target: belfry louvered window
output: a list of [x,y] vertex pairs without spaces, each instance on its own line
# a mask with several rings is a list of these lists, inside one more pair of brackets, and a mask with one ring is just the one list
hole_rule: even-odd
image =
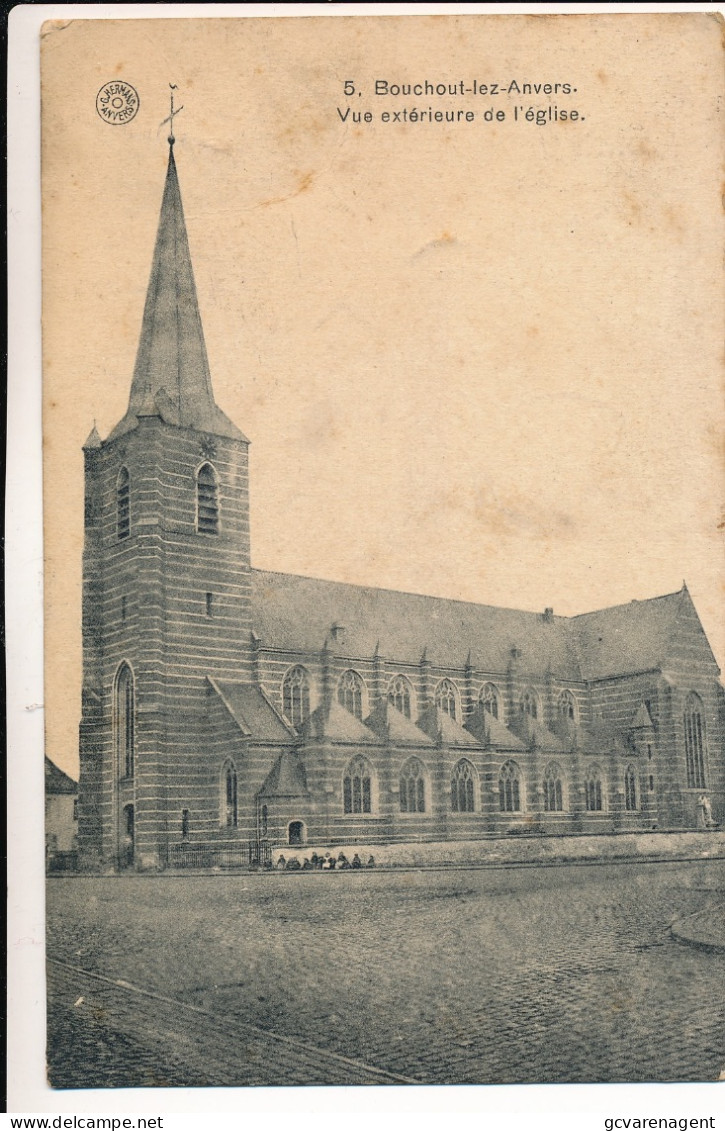
[[704,750],[705,746],[705,734],[702,703],[698,696],[693,692],[688,695],[685,703],[684,724],[687,783],[688,788],[705,788],[706,783]]
[[127,538],[130,532],[130,477],[128,471],[124,466],[119,473],[117,481],[117,536],[119,540]]
[[215,535],[219,533],[219,506],[217,476],[212,466],[207,463],[200,467],[197,473],[197,529],[199,533]]

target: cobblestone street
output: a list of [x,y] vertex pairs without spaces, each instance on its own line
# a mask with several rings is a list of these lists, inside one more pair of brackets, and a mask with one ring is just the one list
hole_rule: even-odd
[[672,921],[707,907],[725,908],[725,863],[716,862],[392,872],[54,878],[48,884],[49,1024],[49,1072],[55,1087],[385,1083],[484,1083],[715,1080],[725,1065],[725,955],[684,947],[669,935]]

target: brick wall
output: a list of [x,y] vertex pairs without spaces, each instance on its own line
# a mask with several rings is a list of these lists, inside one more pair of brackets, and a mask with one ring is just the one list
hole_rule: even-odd
[[[168,426],[156,418],[143,418],[136,429],[86,455],[86,527],[83,616],[84,684],[81,753],[79,848],[84,856],[112,862],[118,857],[120,811],[127,805],[134,805],[137,856],[150,862],[173,834],[182,796],[200,812],[202,823],[208,827],[207,751],[215,742],[207,727],[207,675],[250,682],[251,678],[247,443],[215,436],[212,462],[219,482],[220,527],[218,535],[196,533],[196,471],[207,459],[199,432]],[[113,708],[114,686],[119,667],[125,661],[133,671],[136,714],[134,779],[125,780],[115,761]],[[117,526],[117,485],[120,468],[129,470],[129,537],[119,538]]]

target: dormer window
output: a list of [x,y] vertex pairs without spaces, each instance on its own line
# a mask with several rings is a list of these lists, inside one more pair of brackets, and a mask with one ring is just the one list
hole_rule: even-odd
[[211,464],[205,463],[199,469],[197,473],[197,533],[217,535],[219,531],[219,508],[217,475]]

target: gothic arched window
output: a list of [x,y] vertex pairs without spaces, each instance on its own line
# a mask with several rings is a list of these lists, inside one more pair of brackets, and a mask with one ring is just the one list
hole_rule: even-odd
[[344,671],[339,680],[337,690],[338,702],[353,715],[359,719],[363,719],[363,698],[364,686],[362,678],[355,671],[351,670]]
[[119,669],[116,678],[114,697],[114,716],[117,771],[120,778],[133,778],[135,768],[135,708],[134,679],[132,671],[128,664],[124,662]]
[[473,812],[475,808],[475,770],[469,761],[463,759],[454,766],[451,782],[451,806],[453,812]]
[[343,779],[343,806],[345,814],[372,813],[372,772],[369,762],[359,755],[348,764]]
[[598,812],[604,809],[603,798],[602,775],[598,766],[592,766],[588,771],[585,781],[585,807],[588,812]]
[[422,763],[416,758],[411,758],[406,762],[401,771],[399,782],[400,812],[419,813],[425,812],[426,806],[425,772]]
[[222,827],[231,828],[236,828],[238,823],[238,796],[237,773],[233,762],[227,761],[222,768],[221,789],[220,823]]
[[123,467],[118,474],[116,499],[117,509],[117,536],[119,540],[127,538],[130,533],[130,477],[127,468]]
[[630,765],[626,770],[624,780],[625,802],[625,811],[635,811],[638,809],[637,784],[636,772],[635,767]]
[[455,685],[450,679],[442,679],[436,687],[435,696],[436,706],[455,720],[458,718],[458,693]]
[[702,700],[692,691],[687,697],[685,704],[684,723],[687,784],[689,788],[705,788],[706,783],[705,768],[705,732]]
[[300,726],[306,719],[310,712],[310,683],[309,676],[305,668],[299,665],[290,669],[285,675],[283,683],[283,713],[294,726]]
[[559,697],[558,702],[558,712],[561,718],[575,722],[577,717],[577,709],[576,700],[572,692],[568,690],[564,690]]
[[197,532],[215,535],[219,533],[219,508],[217,475],[211,464],[205,463],[198,469],[196,477],[197,493]]
[[413,694],[410,682],[403,675],[396,675],[390,682],[388,689],[388,701],[407,718],[411,718]]
[[495,718],[499,718],[499,706],[500,696],[498,690],[495,685],[489,682],[484,685],[480,692],[479,701],[483,706],[484,710]]
[[557,763],[550,763],[546,768],[543,781],[544,805],[544,810],[548,812],[559,812],[563,810],[563,799],[562,776],[560,768]]
[[518,766],[513,760],[505,763],[500,772],[499,779],[499,803],[501,812],[521,812],[521,774]]
[[523,693],[521,699],[521,714],[536,719],[539,713],[538,702],[538,697],[535,691],[531,688],[527,688]]

